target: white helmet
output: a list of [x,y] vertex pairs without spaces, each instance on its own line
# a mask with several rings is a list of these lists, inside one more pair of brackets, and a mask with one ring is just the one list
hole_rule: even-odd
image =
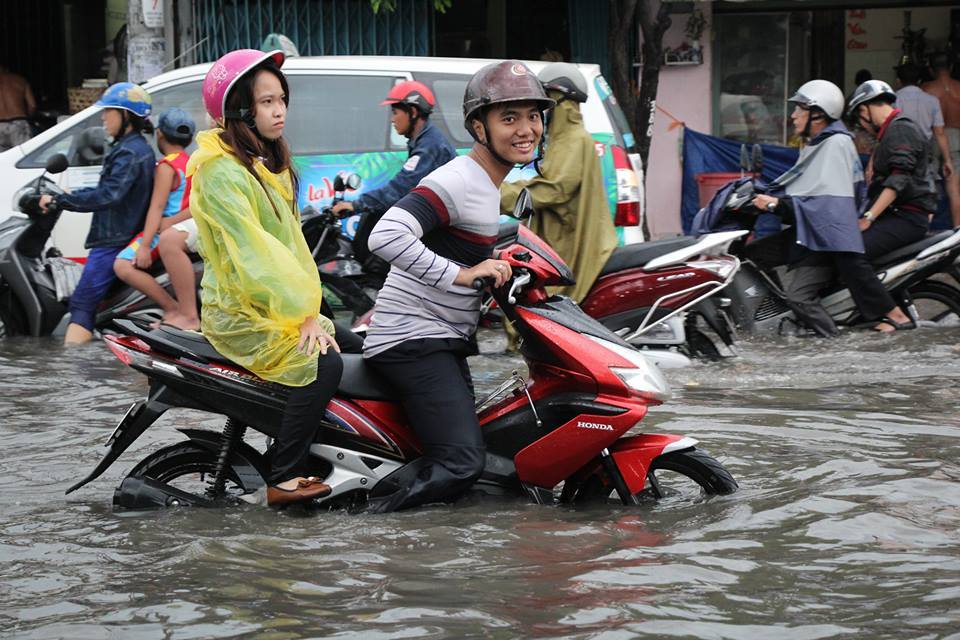
[[803,84],[788,101],[795,103],[807,108],[818,107],[832,120],[839,120],[844,113],[845,99],[841,90],[834,83],[821,79],[816,79]]
[[888,102],[892,104],[896,99],[896,94],[888,83],[878,80],[870,80],[863,83],[855,90],[853,95],[850,100],[849,108],[849,112],[853,113],[859,105],[872,101],[878,98],[883,98]]

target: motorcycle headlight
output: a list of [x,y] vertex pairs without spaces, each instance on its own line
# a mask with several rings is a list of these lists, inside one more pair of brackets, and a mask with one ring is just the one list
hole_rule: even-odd
[[586,335],[587,338],[631,363],[634,367],[624,367],[610,366],[611,371],[630,389],[643,398],[654,402],[661,403],[670,399],[671,393],[669,385],[659,368],[645,356],[641,351],[614,343],[594,336]]

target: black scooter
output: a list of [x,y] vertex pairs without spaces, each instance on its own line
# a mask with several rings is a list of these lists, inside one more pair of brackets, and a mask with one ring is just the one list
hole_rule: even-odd
[[[44,215],[39,206],[40,197],[45,194],[57,195],[64,193],[47,175],[61,173],[69,166],[65,155],[55,153],[47,162],[44,174],[28,184],[14,197],[19,209],[26,217],[14,216],[0,223],[0,338],[19,335],[32,336],[49,335],[54,331],[67,311],[70,296],[75,288],[82,272],[82,266],[75,261],[64,258],[59,250],[48,244],[51,233],[61,214],[60,210],[50,210]],[[96,315],[95,328],[103,331],[115,318],[136,317],[149,321],[160,320],[161,312],[157,304],[140,292],[117,280],[100,306]],[[168,277],[159,261],[148,271],[169,291],[173,292]],[[199,256],[194,256],[193,263],[198,283],[204,267]]]
[[319,209],[309,205],[301,213],[301,223],[304,236],[316,262],[325,293],[322,313],[328,317],[337,318],[326,293],[331,293],[348,314],[350,323],[355,322],[374,306],[376,297],[389,271],[389,264],[369,252],[365,245],[370,229],[375,222],[371,211],[358,211],[362,218],[353,240],[342,233],[341,219],[333,212],[333,206],[343,200],[344,191],[358,189],[362,178],[355,172],[345,177],[338,175],[333,182],[334,197],[330,205]]

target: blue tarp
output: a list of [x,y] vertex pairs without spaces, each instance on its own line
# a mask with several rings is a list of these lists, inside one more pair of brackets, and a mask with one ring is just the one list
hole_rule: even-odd
[[[716,137],[685,128],[683,135],[683,169],[681,215],[682,228],[685,234],[689,234],[692,221],[700,207],[697,174],[720,172],[738,172],[740,168],[740,154],[741,142]],[[799,149],[770,145],[761,145],[763,153],[762,177],[767,181],[772,181],[795,164],[799,153]]]

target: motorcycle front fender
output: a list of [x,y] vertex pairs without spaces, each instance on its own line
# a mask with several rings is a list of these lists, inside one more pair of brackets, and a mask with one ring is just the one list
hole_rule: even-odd
[[638,493],[644,489],[648,472],[652,461],[659,456],[671,452],[692,448],[697,444],[697,440],[689,437],[667,434],[650,434],[646,433],[619,439],[608,449],[631,495]]

